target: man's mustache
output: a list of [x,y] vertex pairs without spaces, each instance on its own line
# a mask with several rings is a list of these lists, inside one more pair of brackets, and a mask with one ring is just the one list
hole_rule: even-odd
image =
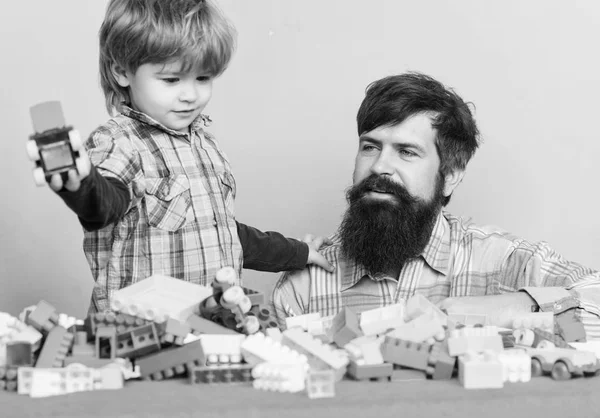
[[347,196],[350,203],[354,202],[362,197],[367,193],[372,191],[376,191],[391,194],[397,197],[401,201],[407,203],[413,203],[417,201],[403,186],[395,182],[386,176],[380,176],[373,174],[359,183],[351,187],[348,192]]

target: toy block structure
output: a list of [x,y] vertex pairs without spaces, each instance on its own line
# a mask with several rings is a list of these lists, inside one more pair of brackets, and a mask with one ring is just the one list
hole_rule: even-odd
[[115,326],[118,334],[122,333],[149,323],[148,321],[138,317],[122,313],[107,311],[109,312],[99,312],[88,315],[84,321],[84,326],[90,339],[93,340],[96,330],[99,326]]
[[363,333],[360,327],[358,315],[353,311],[347,307],[344,307],[333,319],[332,324],[328,332],[328,334],[333,342],[339,347],[343,347],[351,341],[363,335]]
[[446,342],[436,342],[431,348],[428,359],[428,365],[426,369],[426,373],[427,377],[433,380],[450,380],[453,376],[456,365],[456,357],[450,356]]
[[469,389],[502,388],[504,383],[503,374],[503,365],[498,359],[498,353],[491,350],[486,350],[480,353],[469,351],[459,357],[459,381],[464,388]]
[[248,314],[255,316],[258,320],[260,326],[259,330],[263,332],[269,328],[277,328],[278,326],[277,321],[272,311],[268,307],[259,305],[253,305]]
[[387,336],[386,336],[381,348],[382,354],[384,361],[404,367],[425,371],[427,370],[431,345],[424,343],[416,343],[402,340]]
[[267,362],[258,365],[252,369],[253,387],[256,389],[281,392],[299,392],[305,390],[305,382],[307,369],[305,365],[299,364],[280,364]]
[[443,326],[447,326],[447,315],[443,312],[433,303],[421,294],[416,294],[406,301],[405,315],[405,320],[410,321],[424,314],[431,315],[439,321]]
[[306,389],[309,399],[330,398],[335,396],[335,374],[333,370],[325,370],[321,371],[309,370],[306,376]]
[[296,328],[283,331],[283,336],[282,343],[297,351],[302,354],[305,354],[308,360],[308,364],[313,368],[320,370],[325,369],[334,369],[337,381],[341,380],[345,373],[347,364],[349,360],[346,356],[326,345],[311,335]]
[[[95,351],[98,358],[104,358],[113,359],[116,357],[117,345],[117,332],[115,326],[99,326],[96,331],[95,338]],[[103,350],[100,349],[102,345]]]
[[230,334],[238,335],[239,333],[229,328],[225,327],[207,319],[202,317],[195,314],[191,314],[186,320],[186,323],[190,326],[192,333],[196,335],[207,334],[232,335]]
[[409,322],[402,324],[386,334],[389,336],[406,341],[419,342],[427,342],[432,344],[436,341],[441,341],[445,339],[446,335],[443,325],[438,318],[428,312],[413,319]]
[[535,312],[521,315],[515,318],[512,325],[514,329],[537,329],[535,328],[554,333],[554,314],[551,312]]
[[[63,362],[73,343],[73,334],[69,333],[65,328],[57,325],[49,331],[35,364],[35,368],[44,368],[61,367],[63,366]],[[35,310],[30,316],[34,314]]]
[[506,350],[498,354],[498,359],[503,367],[503,382],[529,382],[531,379],[531,358],[524,350],[518,349],[512,349]]
[[586,332],[580,319],[575,314],[575,309],[572,309],[555,316],[555,328],[554,332],[562,337],[567,342],[586,342]]
[[192,313],[198,313],[200,303],[213,294],[210,287],[196,284],[166,276],[154,275],[115,292],[111,300],[111,310],[138,317],[158,323],[165,322],[168,317],[185,322]]
[[268,337],[261,333],[256,333],[245,338],[242,343],[241,347],[241,351],[245,361],[249,364],[255,366],[261,363],[266,362],[277,364],[307,364],[308,360],[306,355],[300,353],[283,344]]
[[257,317],[253,315],[248,315],[248,314],[252,307],[250,300],[244,293],[243,289],[239,286],[232,286],[225,291],[224,291],[221,297],[220,304],[226,309],[232,312],[234,316],[236,324],[236,329],[241,329],[244,333],[249,335],[258,332],[260,328],[260,325]]
[[143,379],[160,380],[173,377],[179,375],[185,375],[191,369],[196,366],[202,366],[206,364],[206,358],[203,352],[201,342],[195,341],[179,347],[172,347],[140,358],[136,360],[136,365],[140,367],[140,374]]
[[393,371],[394,366],[390,363],[384,363],[372,365],[360,365],[353,361],[350,361],[347,370],[347,375],[355,380],[385,381],[390,381]]
[[[161,348],[159,336],[154,323],[149,323],[140,327],[129,330],[116,336],[116,357],[127,358],[134,359],[140,357],[159,351]],[[106,355],[98,353],[100,358]]]
[[403,302],[362,312],[360,316],[360,328],[364,335],[375,335],[382,334],[388,331],[388,330],[396,328],[404,324],[404,318],[405,306]]
[[475,326],[473,327],[464,327],[452,330],[448,339],[448,351],[451,356],[456,356],[464,354],[469,351],[478,352],[482,352],[488,350],[499,352],[504,349],[502,341],[502,337],[498,334],[498,329],[494,326],[487,326],[481,327]]
[[198,383],[213,384],[218,383],[222,384],[243,383],[252,381],[252,367],[246,364],[234,364],[230,365],[198,366],[191,368],[189,375],[190,384],[200,384]]
[[198,337],[207,360],[207,365],[220,364],[241,363],[242,359],[242,344],[245,338],[244,334],[226,335],[218,335],[204,334]]

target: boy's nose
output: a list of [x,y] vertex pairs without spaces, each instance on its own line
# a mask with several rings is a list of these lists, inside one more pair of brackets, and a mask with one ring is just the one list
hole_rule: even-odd
[[185,87],[181,90],[180,95],[180,99],[181,101],[192,102],[196,101],[198,97],[198,93],[194,87],[190,86],[189,87]]

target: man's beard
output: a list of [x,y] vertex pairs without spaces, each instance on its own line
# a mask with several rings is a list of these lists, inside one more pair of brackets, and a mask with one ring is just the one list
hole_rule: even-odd
[[[349,205],[339,229],[342,253],[349,259],[365,267],[371,274],[399,272],[407,261],[420,255],[428,242],[444,199],[442,177],[438,174],[433,199],[427,202],[413,196],[402,186],[383,176],[372,175],[348,189],[346,195]],[[373,199],[365,197],[372,189],[393,195],[393,199]]]

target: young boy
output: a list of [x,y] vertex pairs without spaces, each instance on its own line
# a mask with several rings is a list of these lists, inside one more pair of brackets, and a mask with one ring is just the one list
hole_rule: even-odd
[[234,29],[208,0],[110,0],[100,32],[100,65],[101,83],[109,113],[117,115],[92,133],[86,144],[91,167],[89,175],[85,177],[73,170],[64,185],[59,174],[51,178],[50,185],[78,216],[84,229],[84,251],[96,282],[90,312],[109,310],[111,295],[117,290],[155,274],[161,274],[201,284],[210,283],[219,269],[231,265],[240,275],[242,267],[266,271],[277,271],[303,268],[309,262],[332,268],[316,250],[323,240],[319,238],[308,245],[273,232],[265,233],[236,222],[234,215],[235,182],[228,160],[206,128],[211,120],[201,113],[212,96],[212,81],[227,68],[234,47]]

